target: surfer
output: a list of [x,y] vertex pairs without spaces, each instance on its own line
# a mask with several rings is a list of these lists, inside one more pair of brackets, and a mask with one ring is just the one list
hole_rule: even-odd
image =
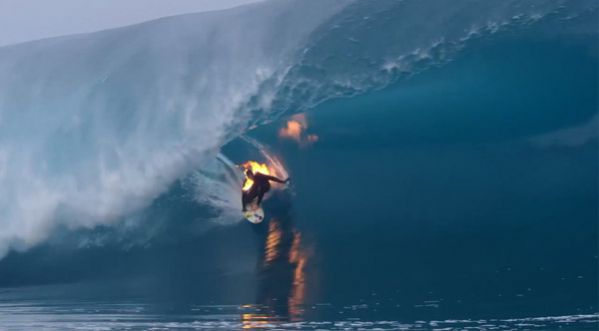
[[271,189],[270,180],[279,183],[285,183],[289,182],[289,178],[282,180],[276,177],[268,175],[258,172],[254,173],[249,167],[245,172],[247,178],[253,180],[252,186],[246,191],[242,191],[242,201],[243,209],[245,212],[246,206],[250,204],[257,198],[256,206],[260,206],[263,196]]

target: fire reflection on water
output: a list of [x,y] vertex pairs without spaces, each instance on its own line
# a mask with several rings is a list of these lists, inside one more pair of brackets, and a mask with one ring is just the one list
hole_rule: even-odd
[[274,219],[269,222],[269,227],[268,234],[266,239],[264,255],[264,266],[268,266],[274,262],[281,252],[280,245],[283,234],[283,232],[279,223],[279,222]]
[[270,323],[273,318],[266,314],[250,313],[244,313],[241,317],[242,325],[242,329],[265,329],[270,327]]
[[[303,305],[305,297],[305,267],[307,260],[307,255],[302,248],[302,240],[301,233],[296,229],[278,219],[275,218],[270,220],[269,227],[264,249],[264,260],[262,272],[264,282],[263,287],[267,294],[262,301],[268,303],[286,306],[288,316],[293,319],[298,317],[302,313],[301,306]],[[285,286],[281,286],[284,279],[286,282]],[[280,284],[273,284],[278,281]],[[281,303],[285,300],[286,304]]]
[[292,318],[300,316],[303,312],[302,307],[305,301],[305,267],[307,259],[307,255],[301,248],[301,233],[294,229],[293,232],[293,240],[291,250],[289,256],[289,263],[295,266],[293,277],[293,285],[291,294],[288,300],[289,313]]
[[251,329],[268,328],[271,322],[275,321],[286,320],[296,321],[300,319],[302,314],[306,296],[306,265],[308,261],[308,254],[302,244],[302,234],[290,224],[277,218],[273,218],[269,221],[267,234],[264,243],[264,252],[263,257],[259,264],[260,281],[258,291],[257,305],[252,307],[257,309],[257,313],[253,312],[241,315],[244,329]]

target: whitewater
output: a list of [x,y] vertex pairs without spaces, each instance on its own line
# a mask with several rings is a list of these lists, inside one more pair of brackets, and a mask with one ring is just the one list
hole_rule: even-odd
[[[221,11],[171,17],[107,31],[48,39],[0,48],[0,239],[0,258],[12,250],[26,250],[46,240],[58,226],[74,229],[93,228],[100,225],[118,225],[124,217],[146,207],[167,190],[174,181],[200,170],[210,172],[216,161],[227,163],[220,153],[221,146],[254,127],[268,122],[281,115],[307,110],[329,99],[360,95],[449,62],[472,41],[501,33],[526,33],[532,29],[543,35],[576,35],[594,32],[597,4],[591,1],[506,1],[501,4],[458,0],[431,12],[432,1],[319,1],[269,1]],[[196,182],[199,199],[218,208],[232,210],[233,201],[209,196],[204,192],[225,191],[231,188],[221,180],[207,180],[200,176]],[[235,215],[227,213],[229,222]],[[228,176],[225,183],[235,182]]]

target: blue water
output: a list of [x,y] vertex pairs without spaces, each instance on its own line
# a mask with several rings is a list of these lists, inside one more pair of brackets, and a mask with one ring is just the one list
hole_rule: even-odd
[[[0,48],[0,96],[0,222],[5,230],[0,237],[0,330],[176,330],[261,329],[300,330],[595,330],[599,325],[598,296],[598,93],[597,5],[592,2],[483,2],[385,1],[368,2],[267,3],[220,12],[176,17],[116,30]],[[267,162],[266,155],[280,159],[291,177],[291,186],[270,196],[264,204],[268,221],[256,226],[242,220],[238,212],[239,194],[233,167],[251,158]],[[301,143],[280,137],[280,131],[297,111],[304,115],[307,125]],[[237,47],[256,46],[241,57]],[[319,137],[315,142],[306,140],[309,133]]]

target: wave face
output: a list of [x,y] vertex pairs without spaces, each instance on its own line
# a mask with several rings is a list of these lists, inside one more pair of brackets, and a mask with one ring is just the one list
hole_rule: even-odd
[[[24,250],[45,240],[58,225],[74,229],[114,224],[125,215],[145,207],[176,180],[205,165],[213,164],[221,146],[253,125],[264,123],[279,114],[311,108],[330,98],[360,95],[449,62],[473,40],[491,37],[499,32],[526,34],[533,30],[537,34],[575,36],[595,33],[596,4],[592,1],[545,1],[504,1],[500,5],[491,2],[461,1],[443,4],[433,1],[380,1],[346,2],[320,1],[273,1],[217,12],[179,16],[97,33],[58,38],[0,48],[0,227],[0,257],[11,249]],[[222,184],[217,181],[199,181],[199,189],[209,190]]]

